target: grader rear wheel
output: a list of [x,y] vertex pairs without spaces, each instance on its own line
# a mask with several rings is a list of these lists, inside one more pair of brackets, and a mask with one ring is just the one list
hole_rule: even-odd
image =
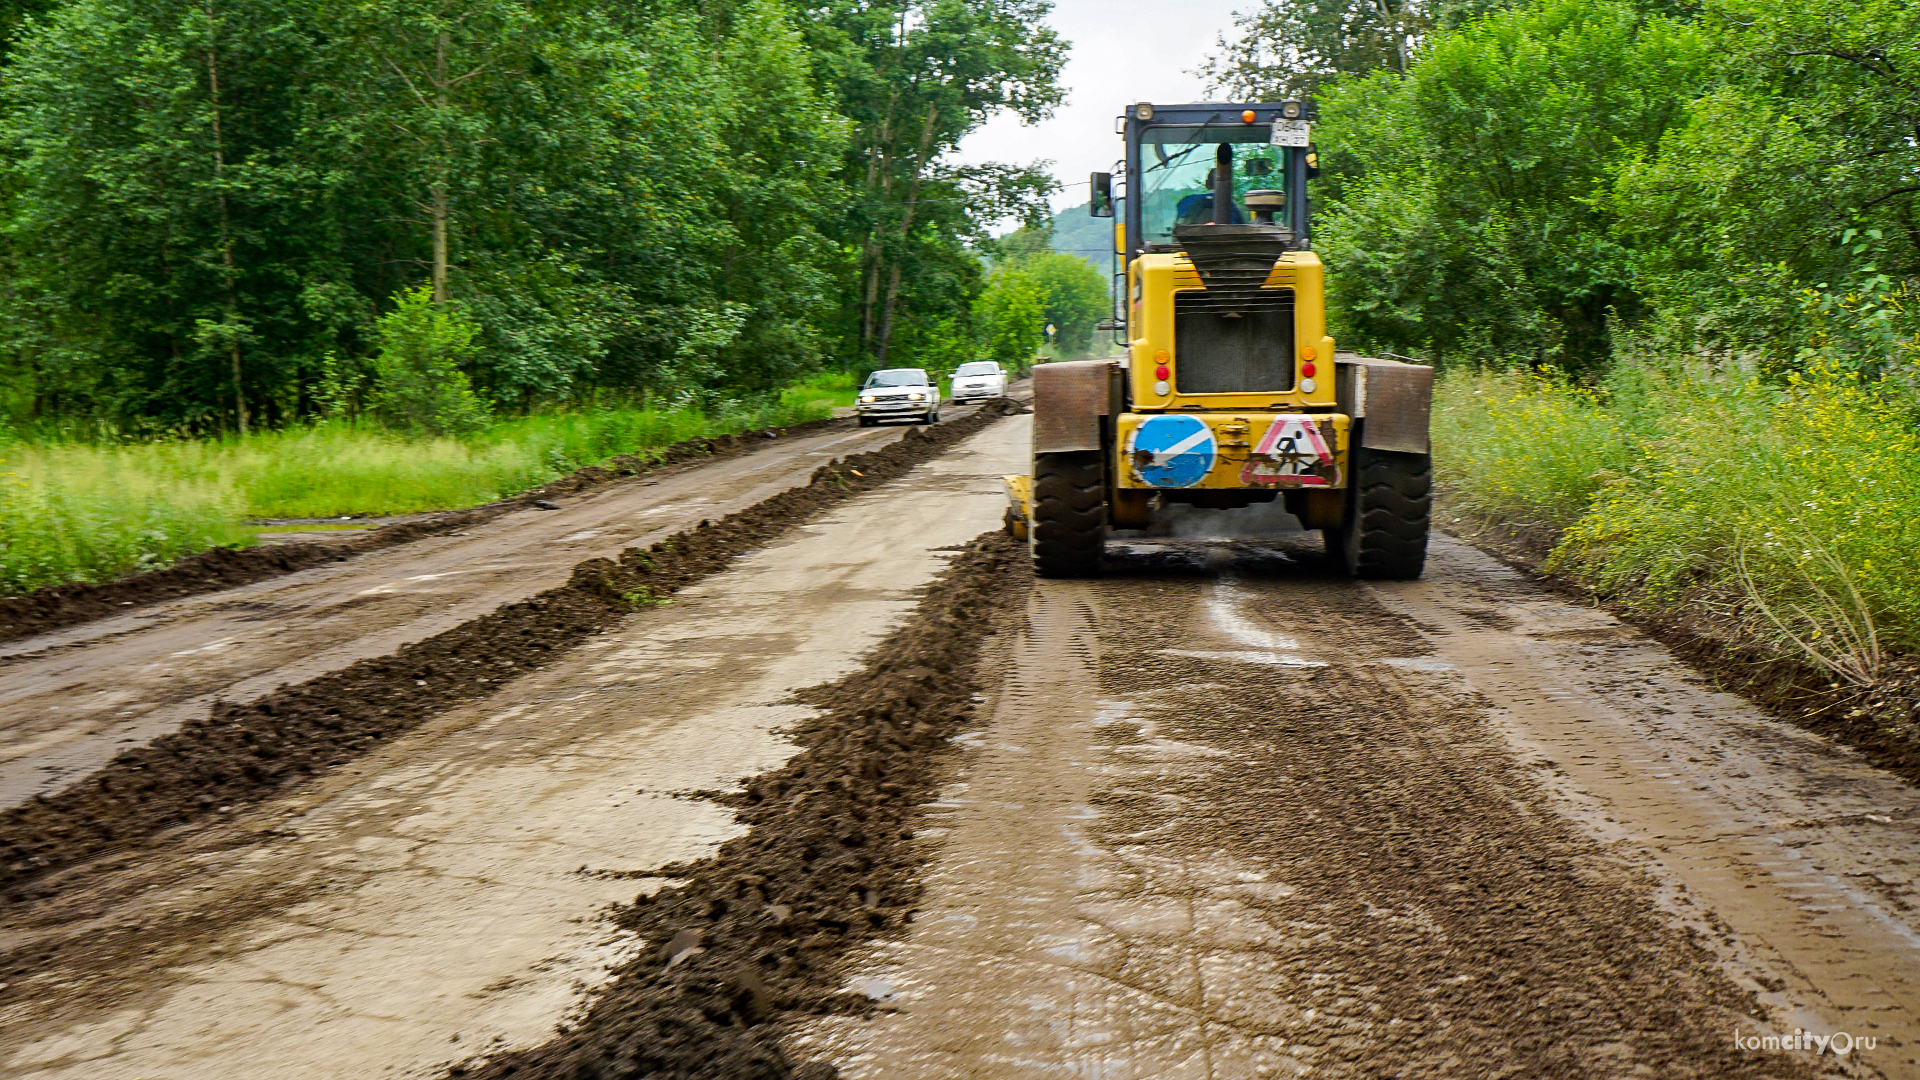
[[1328,552],[1350,576],[1371,579],[1416,579],[1423,571],[1428,538],[1431,501],[1431,458],[1427,455],[1354,448],[1349,500],[1344,522],[1339,528],[1323,530]]
[[1031,550],[1035,571],[1039,576],[1056,578],[1098,576],[1107,525],[1106,486],[1102,455],[1098,450],[1035,454],[1034,461],[1032,507]]

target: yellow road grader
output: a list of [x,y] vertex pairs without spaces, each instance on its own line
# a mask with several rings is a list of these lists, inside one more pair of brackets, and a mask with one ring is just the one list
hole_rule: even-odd
[[1097,576],[1109,530],[1148,529],[1174,505],[1228,510],[1283,499],[1285,511],[1324,536],[1328,553],[1351,576],[1412,579],[1422,573],[1428,536],[1431,474],[1428,433],[1433,370],[1427,366],[1339,353],[1326,331],[1324,268],[1312,248],[1307,183],[1316,172],[1309,102],[1265,104],[1136,104],[1116,124],[1126,141],[1122,172],[1093,174],[1092,214],[1116,219],[1117,328],[1124,358],[1039,364],[1033,371],[1033,470],[1030,477],[1009,477],[1009,529],[1029,540],[1036,572],[1045,577]]

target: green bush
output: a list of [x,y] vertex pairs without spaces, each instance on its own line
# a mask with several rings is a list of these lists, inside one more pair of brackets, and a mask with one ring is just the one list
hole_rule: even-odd
[[375,321],[376,350],[371,361],[373,374],[372,413],[388,426],[405,432],[444,435],[477,431],[487,425],[491,410],[474,392],[462,366],[480,354],[475,342],[482,329],[454,307],[435,304],[430,287],[423,286],[400,293],[396,309]]

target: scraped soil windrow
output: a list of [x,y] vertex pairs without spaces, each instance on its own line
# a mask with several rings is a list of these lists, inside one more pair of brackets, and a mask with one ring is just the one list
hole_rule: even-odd
[[1719,615],[1717,606],[1702,604],[1677,605],[1665,614],[1649,613],[1601,595],[1571,579],[1544,569],[1555,539],[1536,530],[1520,530],[1453,511],[1452,529],[1457,535],[1556,592],[1600,605],[1614,616],[1637,627],[1708,676],[1721,689],[1742,696],[1778,718],[1859,750],[1871,763],[1911,782],[1920,783],[1920,657],[1892,653],[1884,659],[1875,683],[1865,688],[1839,679],[1761,633]]
[[915,816],[947,774],[949,739],[973,721],[981,643],[1023,611],[1030,575],[1024,546],[993,532],[967,545],[926,591],[911,620],[877,646],[860,672],[800,696],[823,711],[791,733],[801,750],[785,767],[749,780],[745,792],[731,800],[748,832],[700,863],[646,870],[685,881],[616,912],[617,921],[652,947],[621,970],[580,1019],[545,1046],[452,1068],[453,1076],[543,1080],[624,1077],[696,1080],[834,1076],[830,1065],[793,1062],[779,1045],[782,1016],[864,1008],[866,1000],[837,993],[842,960],[853,946],[909,924],[920,893],[917,871],[931,851],[912,834]]
[[61,889],[57,871],[87,857],[136,843],[218,811],[262,798],[351,758],[463,701],[482,697],[508,678],[551,662],[566,649],[678,589],[703,578],[844,500],[906,473],[1019,406],[1005,401],[936,427],[908,429],[898,443],[821,466],[807,485],[789,489],[741,511],[613,559],[593,559],[577,566],[568,584],[510,605],[433,637],[245,704],[226,704],[147,745],[121,753],[104,768],[52,796],[40,796],[0,814],[0,884],[9,903],[41,898]]
[[102,583],[75,583],[47,587],[25,595],[0,598],[0,644],[79,624],[141,606],[254,583],[427,537],[470,528],[553,496],[581,493],[611,481],[686,462],[728,456],[760,446],[768,436],[781,437],[807,433],[845,421],[825,420],[734,435],[685,440],[648,455],[619,455],[600,465],[588,466],[516,496],[472,509],[442,512],[385,526],[348,539],[212,549],[158,569]]

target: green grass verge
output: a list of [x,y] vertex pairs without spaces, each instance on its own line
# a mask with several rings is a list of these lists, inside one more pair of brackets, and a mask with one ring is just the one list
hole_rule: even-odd
[[1547,566],[1632,605],[1656,612],[1703,601],[1856,682],[1876,663],[1879,646],[1920,650],[1920,487],[1913,484],[1920,449],[1910,393],[1839,371],[1817,370],[1779,384],[1743,374],[1643,362],[1623,364],[1597,388],[1512,373],[1448,373],[1436,393],[1435,464],[1450,499],[1477,517],[1555,541]]
[[816,375],[783,391],[780,400],[781,406],[799,408],[822,406],[826,408],[851,407],[855,402],[859,386],[858,378],[853,372],[827,371]]
[[503,422],[467,437],[407,440],[383,431],[335,425],[256,434],[241,438],[105,446],[19,443],[0,446],[0,595],[17,595],[52,584],[111,580],[217,546],[252,544],[258,533],[248,519],[395,514],[472,506],[532,488],[582,466],[624,453],[644,456],[678,441],[824,418],[831,408],[820,396],[791,394],[765,408],[715,417],[692,411],[616,410],[532,416]]

